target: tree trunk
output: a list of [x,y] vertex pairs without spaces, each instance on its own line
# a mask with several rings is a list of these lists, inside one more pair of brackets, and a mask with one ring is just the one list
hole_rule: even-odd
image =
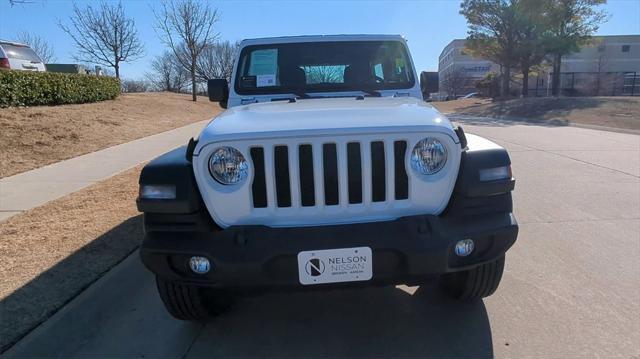
[[191,73],[192,87],[192,101],[196,102],[197,100],[197,93],[196,82],[196,78],[195,69],[196,71],[195,64],[196,59],[192,59]]
[[552,88],[552,95],[557,97],[558,95],[559,97],[560,89],[560,77],[561,59],[562,55],[558,54],[554,55],[553,65]]
[[522,85],[522,89],[521,94],[522,92],[522,97],[527,97],[528,95],[528,90],[529,74],[530,70],[528,66],[522,68],[523,78]]
[[510,67],[505,65],[503,68],[502,89],[502,96],[505,97],[509,97],[510,95]]
[[115,71],[115,75],[117,79],[120,79],[119,65],[117,62],[116,65],[114,67]]

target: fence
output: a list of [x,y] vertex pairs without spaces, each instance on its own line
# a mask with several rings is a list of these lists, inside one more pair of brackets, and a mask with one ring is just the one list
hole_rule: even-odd
[[[565,96],[640,96],[640,72],[568,72],[561,73],[560,84],[561,94]],[[529,96],[547,96],[551,94],[550,80],[552,75],[550,74],[546,76],[536,77],[530,78],[529,91]]]
[[622,95],[636,96],[640,95],[640,73],[636,72],[629,72],[624,75],[623,88]]
[[[640,72],[562,72],[560,78],[560,93],[564,96],[640,96]],[[462,95],[473,92],[479,92],[484,96],[498,96],[500,89],[500,79],[498,75],[491,81],[479,80],[475,78],[469,78],[464,82],[464,86],[455,93]],[[529,76],[529,97],[537,97],[552,96],[551,82],[552,74],[545,74],[540,76]],[[510,81],[511,96],[521,96],[522,78],[514,77]],[[439,91],[446,93],[446,89],[441,87]]]

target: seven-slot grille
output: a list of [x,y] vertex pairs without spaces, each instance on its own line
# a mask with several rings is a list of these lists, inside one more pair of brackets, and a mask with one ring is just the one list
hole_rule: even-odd
[[[330,142],[317,145],[304,143],[290,146],[282,145],[271,147],[250,147],[250,154],[255,172],[252,185],[252,199],[254,208],[278,207],[283,208],[295,206],[309,207],[318,205],[333,206],[343,204],[358,204],[366,202],[380,202],[408,199],[408,180],[405,164],[405,157],[407,149],[407,142],[403,140],[385,141],[334,143]],[[269,198],[267,188],[269,182],[264,171],[268,165],[273,169],[274,198]],[[296,179],[291,176],[291,165],[295,166]],[[265,151],[273,152],[265,156]]]

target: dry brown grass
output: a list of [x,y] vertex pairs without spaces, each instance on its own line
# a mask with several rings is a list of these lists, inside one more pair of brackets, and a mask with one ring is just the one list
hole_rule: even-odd
[[139,94],[124,94],[113,100],[89,104],[0,109],[0,178],[11,175],[143,137],[214,117],[222,109],[202,96],[196,103],[190,101],[191,95],[167,93],[141,93]]
[[534,98],[514,99],[503,101],[495,101],[479,99],[465,99],[443,102],[433,102],[432,104],[441,112],[454,112],[458,114],[464,114],[497,118],[517,118],[543,120],[553,120],[557,122],[569,124],[569,123],[601,126],[624,129],[640,130],[640,97],[586,97]]
[[142,165],[123,173],[77,192],[15,216],[0,224],[0,352],[31,329],[44,320],[138,247],[142,237],[142,221],[134,203],[138,190],[137,181]]

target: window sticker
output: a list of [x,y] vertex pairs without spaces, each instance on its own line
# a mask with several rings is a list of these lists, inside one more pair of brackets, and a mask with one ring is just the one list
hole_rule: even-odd
[[378,80],[380,79],[384,80],[383,64],[379,63],[374,66],[374,73]]
[[263,50],[256,50],[251,53],[251,58],[250,62],[249,75],[255,75],[253,76],[264,75],[273,75],[277,74],[278,49],[265,49]]
[[276,75],[274,74],[266,74],[264,75],[257,75],[256,86],[256,87],[260,87],[275,86],[276,84]]
[[241,86],[245,88],[255,88],[256,86],[256,76],[242,76],[241,81]]
[[404,66],[405,68],[405,63],[404,58],[396,58],[395,62],[396,68],[396,74],[401,74],[403,71]]

